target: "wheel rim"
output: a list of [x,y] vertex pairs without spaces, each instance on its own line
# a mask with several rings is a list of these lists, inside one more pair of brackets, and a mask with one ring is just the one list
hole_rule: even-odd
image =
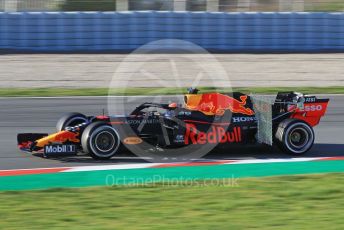
[[312,130],[307,124],[301,123],[296,123],[292,125],[286,130],[285,140],[284,138],[285,144],[285,146],[292,152],[296,154],[301,154],[309,150],[309,149],[312,145],[314,140],[314,134]]
[[297,128],[293,130],[292,130],[289,136],[289,140],[291,145],[296,148],[302,148],[306,145],[309,140],[309,135],[307,131],[303,128]]
[[89,145],[91,149],[94,154],[95,155],[101,158],[106,158],[110,157],[115,154],[118,148],[119,148],[120,140],[119,136],[117,132],[113,127],[107,126],[103,126],[96,128],[92,133],[88,141],[89,141]]
[[103,152],[107,152],[111,150],[114,146],[116,142],[115,138],[112,133],[111,133],[107,131],[102,131],[97,134],[95,138],[95,146],[99,151]]

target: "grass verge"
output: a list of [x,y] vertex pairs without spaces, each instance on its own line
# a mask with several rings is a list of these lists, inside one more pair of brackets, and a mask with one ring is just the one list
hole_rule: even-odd
[[251,229],[255,228],[268,229],[344,229],[344,199],[342,193],[344,186],[342,182],[344,178],[344,173],[329,174],[271,177],[251,179],[238,179],[234,184],[232,180],[218,181],[200,181],[191,183],[158,184],[135,187],[106,187],[75,189],[56,189],[37,191],[1,192],[0,214],[2,229],[19,229],[25,227],[25,229],[166,229]]
[[[182,94],[186,93],[186,88],[147,88],[143,87],[141,88],[129,88],[125,89],[121,88],[113,89],[112,88],[110,92],[107,88],[0,88],[0,97],[45,97],[68,96],[99,96],[116,95],[120,96],[149,95],[171,95]],[[229,92],[236,91],[245,93],[268,94],[274,94],[280,91],[296,91],[308,94],[344,94],[344,87],[325,87],[324,88],[318,87],[256,87],[258,88],[250,87],[241,87],[230,89],[226,88],[204,87],[200,87],[201,92]]]

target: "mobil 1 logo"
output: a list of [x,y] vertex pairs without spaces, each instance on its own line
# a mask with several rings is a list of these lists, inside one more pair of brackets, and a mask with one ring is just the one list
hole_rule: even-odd
[[51,145],[46,145],[44,148],[44,157],[50,158],[49,157],[68,156],[72,156],[77,154],[77,150],[76,145],[70,144],[53,144]]

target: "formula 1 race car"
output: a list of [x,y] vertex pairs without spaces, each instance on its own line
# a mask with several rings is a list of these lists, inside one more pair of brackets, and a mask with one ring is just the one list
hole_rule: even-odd
[[[294,155],[301,155],[311,149],[315,139],[313,127],[317,125],[326,112],[329,99],[320,99],[316,97],[293,92],[280,92],[271,103],[256,99],[253,95],[238,93],[223,94],[219,93],[210,93],[198,94],[198,90],[190,87],[188,94],[184,95],[184,105],[173,103],[168,104],[146,103],[141,104],[128,115],[124,116],[88,116],[78,113],[69,113],[60,118],[56,126],[57,132],[49,135],[44,133],[28,133],[18,134],[18,146],[23,151],[41,153],[48,157],[60,154],[75,154],[81,152],[88,154],[95,159],[108,159],[120,152],[122,148],[126,148],[133,152],[154,148],[159,149],[172,149],[177,150],[187,146],[201,147],[208,146],[214,147],[219,146],[225,147],[232,144],[242,144],[263,143],[271,145],[275,144],[284,152]],[[169,154],[163,151],[159,154]]]

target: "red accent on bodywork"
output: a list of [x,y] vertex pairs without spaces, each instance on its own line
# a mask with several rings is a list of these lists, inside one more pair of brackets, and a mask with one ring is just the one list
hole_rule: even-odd
[[206,144],[211,143],[209,144],[226,143],[238,143],[242,142],[241,129],[241,127],[236,127],[235,126],[233,130],[228,130],[220,126],[213,126],[206,132],[202,132],[197,130],[197,128],[194,124],[186,123],[186,131],[184,137],[184,142],[186,145],[191,144]]
[[109,118],[109,116],[100,115],[100,116],[95,117],[100,120],[108,120]]
[[112,121],[114,122],[110,122],[110,124],[124,124],[124,122],[120,121]]
[[34,142],[29,141],[27,142],[23,142],[18,145],[19,149],[28,149],[32,146],[30,145]]
[[177,108],[177,103],[173,102],[175,103],[171,103],[167,106],[170,108]]
[[313,103],[305,103],[303,109],[297,108],[292,108],[291,106],[290,110],[291,110],[295,109],[294,113],[292,114],[291,118],[302,120],[306,122],[313,127],[319,124],[321,117],[325,115],[327,109],[328,103],[329,102],[315,102]]

